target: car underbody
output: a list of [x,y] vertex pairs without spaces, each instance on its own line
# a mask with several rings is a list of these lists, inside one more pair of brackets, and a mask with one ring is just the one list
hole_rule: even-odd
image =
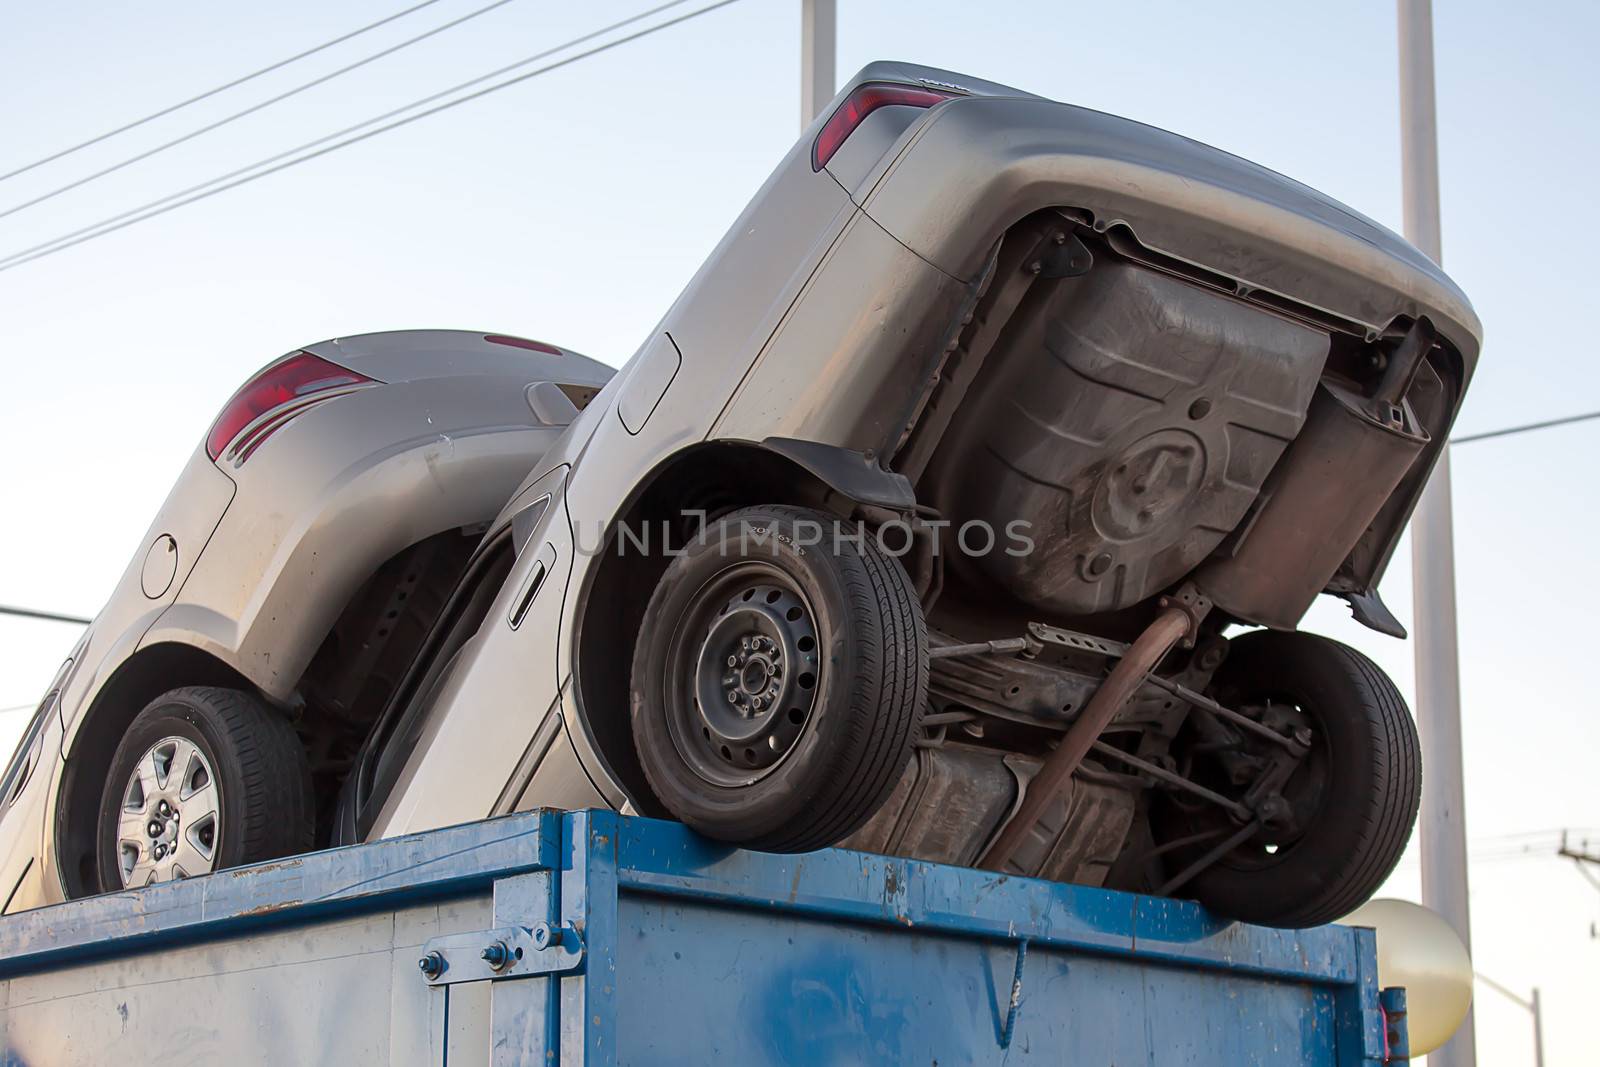
[[[1399,629],[1372,591],[1392,538],[1396,489],[1419,478],[1418,457],[1446,434],[1461,365],[1421,324],[1375,339],[1285,300],[1265,304],[1199,269],[1148,253],[1127,234],[1097,232],[1080,213],[1046,212],[1011,230],[986,267],[980,297],[934,376],[892,465],[916,485],[920,521],[942,520],[927,541],[937,558],[918,562],[930,644],[929,704],[914,760],[887,803],[848,843],[870,850],[1168,895],[1248,842],[1271,855],[1306,831],[1307,803],[1283,789],[1315,751],[1315,721],[1295,704],[1221,685],[1236,707],[1216,699],[1230,634],[1260,624],[1292,629],[1317,593],[1346,595],[1363,622],[1392,632]],[[1050,803],[1019,820],[1025,797],[1136,639],[1162,611],[1181,603],[1189,620],[1182,639],[1137,672],[1124,702],[1096,727]],[[950,535],[973,521],[995,529],[1020,522],[1038,542],[1031,552],[965,552]],[[1028,838],[1002,847],[1001,829],[1018,820],[1036,824]],[[1363,479],[1339,477],[1337,466],[1358,463]]]

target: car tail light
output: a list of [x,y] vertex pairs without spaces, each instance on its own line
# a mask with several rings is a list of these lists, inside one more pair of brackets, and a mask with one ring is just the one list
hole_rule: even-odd
[[208,434],[205,449],[214,461],[249,428],[269,412],[281,411],[280,417],[258,425],[241,446],[252,450],[307,405],[307,401],[332,390],[377,383],[372,379],[306,352],[302,352],[267,368],[248,381],[227,403]]
[[929,108],[961,94],[923,87],[888,83],[869,83],[857,87],[827,120],[813,145],[813,170],[820,171],[861,123],[874,111],[882,107],[896,105]]

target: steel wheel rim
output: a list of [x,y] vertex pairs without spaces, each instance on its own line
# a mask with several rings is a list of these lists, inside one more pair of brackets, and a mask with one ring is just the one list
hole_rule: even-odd
[[135,888],[159,882],[202,875],[214,871],[221,842],[221,794],[213,767],[200,748],[186,737],[168,736],[152,744],[137,761],[122,790],[117,827],[116,853],[118,873],[124,888]]
[[746,786],[772,773],[795,750],[809,723],[822,685],[819,649],[821,641],[811,603],[792,577],[776,565],[748,561],[717,574],[695,594],[669,650],[667,717],[670,735],[682,759],[699,778],[715,786]]

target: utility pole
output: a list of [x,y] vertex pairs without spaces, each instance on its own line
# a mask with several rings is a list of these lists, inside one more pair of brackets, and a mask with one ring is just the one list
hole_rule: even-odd
[[1568,830],[1564,829],[1561,832],[1561,842],[1558,848],[1558,856],[1574,860],[1578,865],[1581,873],[1589,878],[1589,873],[1585,868],[1585,864],[1600,866],[1600,854],[1588,849],[1589,840],[1585,837],[1576,847],[1571,844]]
[[[1424,768],[1420,824],[1422,903],[1440,914],[1454,928],[1470,952],[1470,938],[1449,447],[1446,443],[1411,520],[1417,712]],[[1406,237],[1437,262],[1442,260],[1431,0],[1398,0],[1398,23],[1403,222]],[[1454,1039],[1428,1057],[1433,1067],[1476,1067],[1474,1014],[1470,1011]]]
[[836,89],[836,0],[801,0],[801,129],[807,128],[832,99]]
[[[1558,855],[1573,860],[1578,871],[1591,886],[1600,891],[1600,877],[1591,871],[1590,867],[1600,868],[1600,854],[1590,850],[1587,838],[1580,842],[1578,847],[1570,846],[1568,830],[1562,830]],[[1600,940],[1600,924],[1591,922],[1591,939]]]
[[1526,1000],[1516,993],[1485,975],[1475,972],[1475,978],[1531,1014],[1533,1026],[1534,1060],[1535,1067],[1544,1067],[1544,1058],[1542,1032],[1542,1014],[1541,995],[1537,986],[1532,989],[1531,998]]

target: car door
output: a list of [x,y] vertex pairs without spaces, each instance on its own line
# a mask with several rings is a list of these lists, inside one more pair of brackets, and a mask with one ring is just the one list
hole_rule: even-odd
[[511,526],[517,556],[476,632],[455,653],[430,693],[422,695],[419,728],[406,734],[410,752],[384,754],[388,758],[406,761],[365,836],[371,840],[484,818],[493,813],[516,775],[529,771],[524,757],[559,730],[558,622],[572,564],[573,538],[562,494],[567,468],[562,466],[520,494],[528,503],[520,508]]
[[42,854],[44,818],[51,776],[60,758],[61,725],[55,709],[58,693],[54,688],[38,707],[0,781],[0,915],[25,910],[51,902],[44,894]]

